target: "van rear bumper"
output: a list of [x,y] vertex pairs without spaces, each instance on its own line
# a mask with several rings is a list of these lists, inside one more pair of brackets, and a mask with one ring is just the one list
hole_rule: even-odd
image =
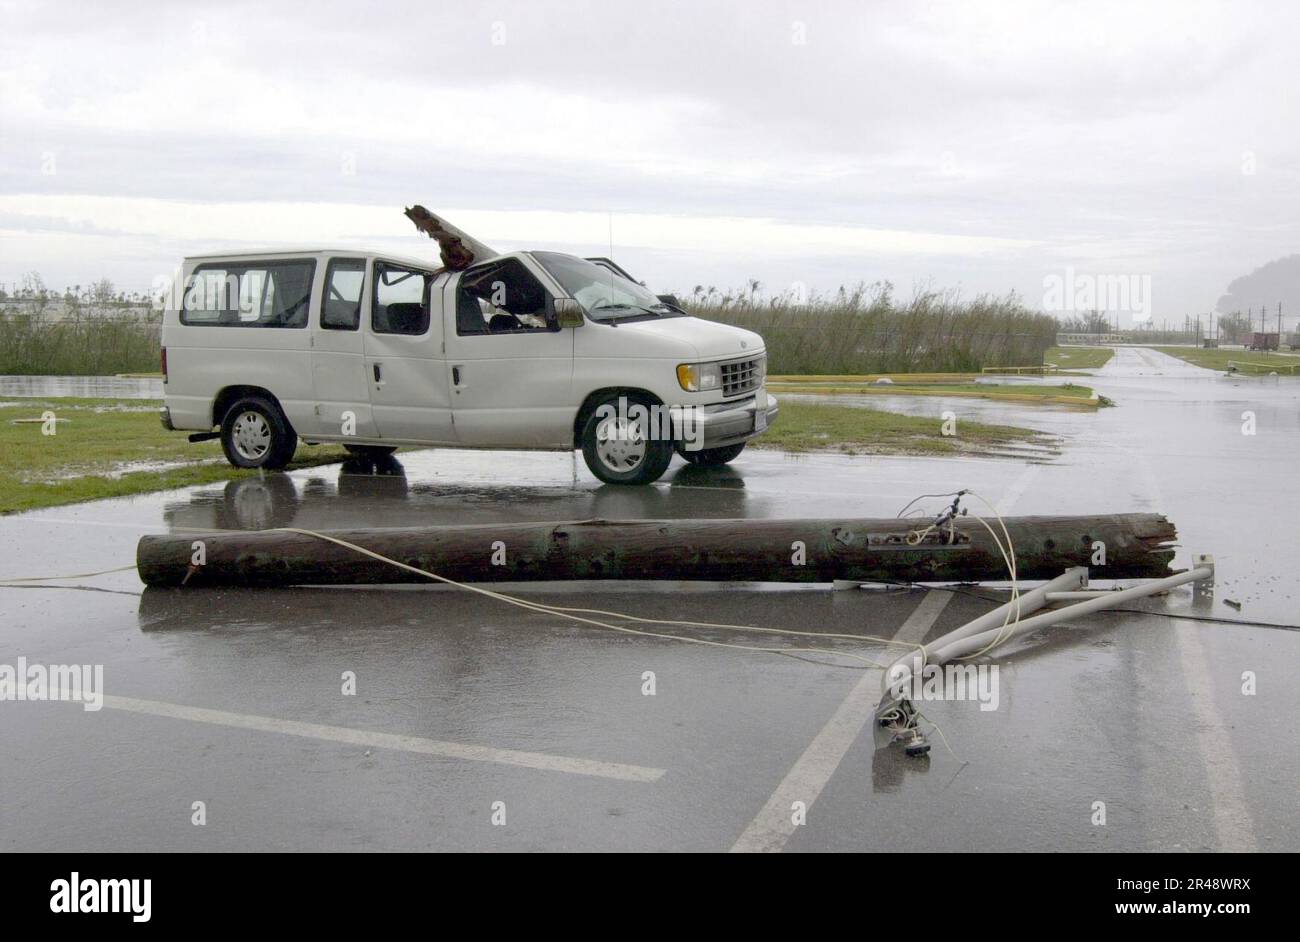
[[[711,449],[741,443],[759,435],[776,420],[779,412],[778,400],[764,391],[756,397],[733,407],[729,404],[701,407],[672,407],[671,412],[676,439],[687,450]],[[767,419],[762,430],[756,427],[757,413],[761,408]]]
[[164,405],[159,410],[159,417],[161,425],[165,430],[172,431],[176,430],[172,422],[170,411],[168,407]]

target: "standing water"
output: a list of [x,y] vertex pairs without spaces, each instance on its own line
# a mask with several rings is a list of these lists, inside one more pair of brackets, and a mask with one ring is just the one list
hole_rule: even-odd
[[162,378],[137,378],[114,376],[39,376],[9,375],[0,377],[0,396],[13,397],[64,398],[68,397],[87,398],[162,399],[164,395]]

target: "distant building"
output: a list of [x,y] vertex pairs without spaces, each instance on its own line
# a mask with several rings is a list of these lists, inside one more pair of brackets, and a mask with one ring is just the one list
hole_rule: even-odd
[[1123,343],[1127,342],[1126,336],[1120,333],[1058,332],[1056,342],[1057,346],[1072,345],[1106,345]]
[[103,302],[69,301],[62,297],[52,295],[45,298],[21,297],[11,297],[0,299],[0,317],[39,316],[46,322],[57,323],[69,320],[91,318],[126,319],[144,322],[161,320],[161,314],[149,302]]

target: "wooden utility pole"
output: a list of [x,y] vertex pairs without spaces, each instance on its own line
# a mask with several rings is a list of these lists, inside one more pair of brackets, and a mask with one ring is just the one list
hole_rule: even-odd
[[[927,534],[919,545],[909,545],[909,536],[928,525],[924,518],[824,519],[604,520],[328,531],[325,535],[459,582],[633,579],[822,583],[836,580],[877,581],[1000,581],[1008,578],[1007,567],[986,528],[966,515]],[[293,529],[149,535],[138,543],[137,566],[141,579],[149,586],[268,586],[426,582],[427,578],[361,554],[355,549]],[[1052,578],[1072,566],[1090,566],[1094,578],[1157,578],[1169,575],[1176,529],[1165,517],[1153,513],[1090,516],[1005,518],[1022,579]],[[195,566],[196,543],[202,548]]]

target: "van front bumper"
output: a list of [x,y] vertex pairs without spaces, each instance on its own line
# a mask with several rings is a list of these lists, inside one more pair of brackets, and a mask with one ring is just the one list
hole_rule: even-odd
[[[779,410],[777,399],[761,390],[754,398],[738,403],[725,403],[696,407],[674,407],[670,410],[678,443],[687,450],[711,449],[741,443],[762,434],[777,418]],[[760,426],[759,415],[760,408],[765,419]]]
[[175,429],[171,419],[170,410],[167,406],[162,406],[159,410],[159,419],[162,426],[165,430],[174,431]]

